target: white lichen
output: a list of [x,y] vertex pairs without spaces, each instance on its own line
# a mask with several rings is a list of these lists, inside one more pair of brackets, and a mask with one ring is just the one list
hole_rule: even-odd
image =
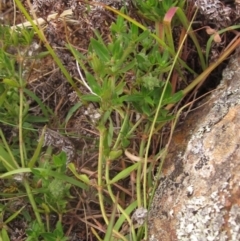
[[211,241],[220,240],[224,241],[227,240],[226,232],[221,230],[224,224],[224,216],[226,212],[223,207],[223,205],[220,200],[217,192],[213,192],[211,197],[205,197],[201,196],[192,198],[191,200],[187,201],[181,212],[177,216],[178,220],[178,224],[177,233],[178,240],[183,240],[200,241],[204,240]]
[[240,207],[237,205],[233,205],[230,210],[229,215],[230,216],[228,222],[230,229],[231,237],[231,241],[233,241],[240,240]]

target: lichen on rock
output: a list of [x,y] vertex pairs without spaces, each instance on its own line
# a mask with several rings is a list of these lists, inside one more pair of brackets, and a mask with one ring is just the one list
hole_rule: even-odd
[[[223,72],[222,82],[212,95],[203,109],[200,109],[189,117],[191,121],[187,120],[179,128],[176,133],[170,146],[169,153],[163,166],[160,184],[157,190],[150,210],[148,222],[149,226],[149,240],[160,241],[222,241],[229,240],[233,241],[240,240],[240,229],[239,225],[240,215],[240,161],[240,151],[239,147],[240,141],[240,73],[239,53],[237,50],[236,54],[232,57],[227,67]],[[181,142],[179,138],[181,131],[185,137]]]

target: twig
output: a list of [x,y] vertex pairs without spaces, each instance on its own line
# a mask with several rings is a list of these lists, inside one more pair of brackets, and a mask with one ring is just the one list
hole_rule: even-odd
[[[25,21],[27,22],[21,23],[19,24],[11,27],[12,30],[16,30],[16,28],[30,27],[32,26],[30,22],[29,21]],[[69,10],[65,10],[59,17],[64,17],[68,15],[72,15],[73,14],[71,9],[67,9]],[[35,20],[33,20],[34,24],[37,24],[42,25],[46,22],[43,18],[39,18]],[[48,21],[53,20],[51,19],[55,19],[58,14],[59,13],[54,13],[50,15],[48,15],[47,20]]]

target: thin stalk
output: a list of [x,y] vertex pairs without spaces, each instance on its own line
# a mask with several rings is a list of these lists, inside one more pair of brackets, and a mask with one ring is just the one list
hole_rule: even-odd
[[124,128],[125,130],[127,123],[128,125],[129,117],[128,109],[126,110],[126,114],[125,116],[122,125],[121,123],[121,128],[118,135],[114,145],[112,149],[115,150],[117,149],[121,140],[123,136]]
[[[137,170],[136,187],[137,198],[138,206],[139,208],[143,206],[142,201],[142,193],[141,189],[142,185],[141,186],[142,182],[141,179],[142,175],[142,171],[144,171],[144,175],[145,175],[144,164],[140,164]],[[145,139],[142,139],[141,144],[140,142],[139,157],[143,157],[145,149],[146,141]],[[144,133],[148,133],[149,129],[149,125],[148,123],[145,127]]]
[[[239,46],[240,46],[240,38],[239,38],[225,51],[224,51],[222,55],[213,63],[203,72],[194,80],[183,90],[184,97],[185,96],[191,91],[199,84],[208,77],[211,72],[226,59],[227,59],[232,52]],[[168,110],[169,110],[175,105],[173,104],[168,104],[165,109]]]
[[141,123],[141,122],[146,118],[142,116],[134,125],[128,133],[127,135],[130,136],[136,129]]
[[109,221],[107,217],[106,212],[104,205],[104,200],[103,193],[102,188],[103,190],[103,177],[102,179],[103,173],[103,166],[105,165],[104,150],[104,143],[106,132],[106,128],[102,125],[98,127],[100,136],[99,144],[99,148],[98,167],[98,194],[100,207],[103,218],[107,226],[109,223]]
[[[111,184],[109,184],[110,180],[109,174],[110,170],[109,169],[111,162],[111,160],[108,160],[106,164],[105,173],[106,183],[109,195],[112,200],[112,202],[116,205],[117,205],[118,210],[124,215],[130,226],[131,227],[133,226],[131,220],[127,214],[126,214],[124,210],[118,203],[112,191]],[[113,229],[113,232],[118,236],[122,239],[121,240],[127,241],[127,239],[118,232],[117,231]],[[134,229],[132,229],[132,232],[134,236],[134,240],[136,240],[136,234]]]
[[23,151],[23,134],[22,130],[23,122],[23,90],[21,86],[19,89],[20,104],[19,102],[19,126],[18,124],[19,132],[19,147],[21,163],[21,167],[24,168],[25,166],[24,156]]
[[[5,147],[8,153],[9,154],[12,161],[12,163],[11,164],[4,159],[0,157],[0,158],[4,163],[5,161],[6,166],[9,166],[9,169],[14,170],[20,168],[11,150],[10,149],[10,148],[1,129],[0,130],[0,136]],[[12,164],[15,166],[10,165]]]
[[30,203],[33,209],[33,211],[37,220],[38,224],[43,227],[44,227],[44,226],[41,219],[38,209],[33,196],[31,190],[30,185],[29,187],[28,179],[27,181],[24,177],[23,182],[24,186],[26,190]]
[[18,81],[20,82],[19,85],[19,118],[18,122],[19,121],[18,125],[19,131],[19,149],[20,153],[21,167],[24,168],[25,166],[25,160],[23,151],[24,147],[23,136],[23,128],[22,130],[23,124],[23,104],[24,96],[23,91],[24,85],[22,77],[22,63],[20,63],[19,70],[19,76],[20,80]]

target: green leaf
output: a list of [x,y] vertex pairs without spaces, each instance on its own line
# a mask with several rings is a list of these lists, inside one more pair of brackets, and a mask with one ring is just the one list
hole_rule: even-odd
[[15,163],[10,154],[7,152],[6,151],[1,145],[0,148],[0,160],[2,164],[6,169],[6,170],[10,171],[16,169],[14,168],[18,168],[15,164]]
[[32,115],[28,115],[25,117],[25,121],[31,123],[45,123],[49,122],[49,118],[44,116],[36,116]]
[[88,72],[84,73],[86,74],[86,79],[87,81],[89,86],[90,86],[92,91],[98,95],[101,95],[101,88],[99,84],[97,83],[96,79],[93,75]]
[[97,57],[95,53],[92,54],[88,57],[91,59],[90,63],[93,70],[95,74],[95,76],[98,75],[103,75],[105,72],[106,66],[103,61],[100,60],[98,56]]
[[8,92],[8,88],[4,88],[6,87],[1,83],[0,84],[0,89],[1,87],[0,94],[1,94],[0,97],[0,106],[1,108],[3,104],[6,99]]
[[119,82],[115,88],[116,93],[119,99],[119,95],[121,95],[123,93],[125,85],[126,85],[126,82],[124,81],[120,81],[122,82]]
[[125,32],[126,28],[126,25],[123,17],[119,15],[118,15],[117,19],[115,23],[112,23],[110,28],[112,33],[114,34],[117,33],[121,33]]
[[10,79],[7,78],[3,79],[3,83],[7,84],[9,86],[19,88],[20,86],[18,82],[14,79]]
[[69,163],[68,166],[68,167],[70,170],[74,175],[74,176],[88,185],[90,184],[90,181],[87,175],[83,174],[79,174],[77,173],[75,165],[73,163]]
[[114,226],[114,230],[118,231],[122,226],[122,225],[126,220],[126,216],[130,217],[132,212],[136,209],[138,204],[137,200],[136,200],[128,206],[124,211],[124,214],[121,214]]
[[145,115],[150,116],[151,114],[151,110],[148,104],[145,103],[141,105],[141,109]]
[[41,235],[44,239],[46,241],[56,241],[56,238],[54,234],[50,233],[42,233]]
[[112,51],[113,57],[115,61],[121,58],[123,54],[123,50],[125,50],[121,47],[122,41],[122,40],[118,38],[118,40],[117,38],[113,44],[112,49]]
[[54,164],[56,167],[60,167],[64,165],[66,165],[67,161],[67,157],[66,153],[62,151],[62,152],[57,155],[53,155],[53,160]]
[[133,24],[131,24],[130,29],[132,37],[132,40],[136,42],[138,40],[139,30],[138,26],[137,26]]
[[107,229],[107,230],[104,236],[104,241],[108,241],[111,240],[113,230],[113,226],[115,222],[116,213],[117,209],[117,203],[115,203],[113,207],[112,212],[109,223]]
[[180,91],[176,93],[170,97],[163,100],[162,104],[164,105],[168,104],[175,103],[179,102],[183,97],[184,95],[182,91]]
[[101,44],[98,40],[94,39],[91,39],[91,43],[90,44],[93,49],[94,53],[95,51],[97,55],[98,55],[100,59],[106,63],[110,61],[110,57],[107,47],[103,44]]
[[100,100],[100,97],[92,94],[87,94],[85,95],[84,95],[80,98],[84,101],[93,102],[100,102],[101,98]]
[[120,157],[123,153],[123,151],[121,150],[113,150],[111,151],[110,152],[108,158],[110,160],[115,160]]
[[15,210],[15,214],[14,212],[10,217],[8,217],[6,221],[3,222],[6,224],[10,222],[16,218],[21,212],[25,207],[24,205],[20,210],[16,211]]
[[10,239],[8,235],[7,230],[4,228],[1,229],[0,237],[1,241],[10,241]]
[[163,100],[164,100],[171,97],[172,93],[172,88],[170,83],[168,82],[165,90]]
[[35,101],[36,101],[38,105],[41,109],[43,113],[46,118],[50,118],[48,117],[53,114],[53,111],[49,108],[43,104],[43,103],[39,97],[37,97],[35,93],[31,91],[26,88],[24,88],[24,93],[25,93],[31,98]]
[[82,103],[81,102],[77,102],[74,106],[69,109],[71,110],[69,110],[67,115],[65,119],[65,123],[67,124],[68,122],[74,114],[82,105]]
[[138,167],[141,163],[139,162],[137,163],[136,163],[130,166],[119,173],[111,180],[106,184],[112,184],[116,182],[129,176],[130,176],[131,172],[132,172],[138,168]]
[[[146,39],[146,38],[150,36],[150,34],[149,30],[144,30],[138,37],[136,40],[136,42],[141,42]],[[150,40],[151,42],[151,37]]]
[[121,142],[123,148],[125,149],[126,148],[130,145],[130,141],[126,138],[123,138]]
[[139,93],[140,94],[123,95],[125,96],[120,97],[121,101],[124,102],[122,101],[133,102],[138,102],[143,100],[143,95]]
[[133,69],[136,64],[136,60],[134,58],[131,62],[127,62],[126,64],[122,66],[118,69],[118,73],[125,73],[130,70]]

